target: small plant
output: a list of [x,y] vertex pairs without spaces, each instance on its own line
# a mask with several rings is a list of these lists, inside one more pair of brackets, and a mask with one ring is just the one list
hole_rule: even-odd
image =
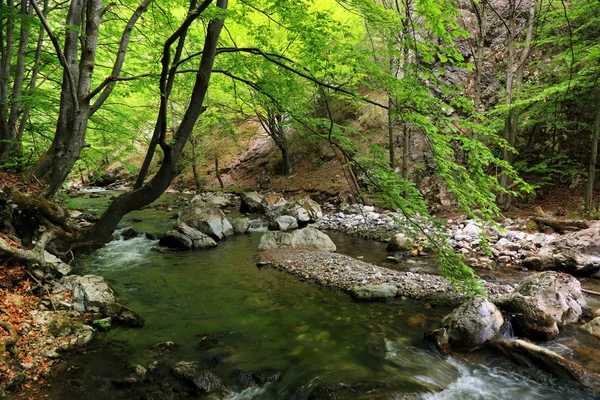
[[93,326],[101,330],[109,330],[111,327],[111,322],[109,318],[105,319],[95,320],[93,322]]

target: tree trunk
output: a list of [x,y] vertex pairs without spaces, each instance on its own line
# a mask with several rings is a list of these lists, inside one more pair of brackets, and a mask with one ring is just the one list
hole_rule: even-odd
[[[9,110],[10,99],[8,98],[9,88],[11,79],[11,64],[14,48],[14,16],[8,15],[5,23],[3,18],[0,19],[0,44],[2,52],[2,57],[0,63],[0,154],[4,155],[7,151],[7,147],[10,145]],[[6,0],[6,7],[11,10],[14,8],[14,0]],[[6,33],[4,36],[4,29],[6,29]]]
[[395,118],[393,114],[394,104],[393,100],[390,97],[388,100],[388,108],[387,112],[388,118],[388,134],[389,156],[390,168],[395,170],[395,146],[396,146],[394,134],[394,122]]
[[221,177],[220,173],[219,164],[219,160],[218,156],[215,156],[215,168],[216,176],[218,180],[220,187],[220,188],[224,188],[224,184]]
[[593,128],[592,137],[592,143],[591,152],[588,170],[588,178],[586,187],[585,198],[585,210],[589,213],[594,211],[593,207],[593,193],[595,180],[595,176],[597,161],[598,146],[598,142],[600,135],[600,102],[596,110]]
[[[147,183],[140,188],[124,193],[113,200],[98,222],[88,231],[84,241],[88,246],[95,247],[101,246],[108,241],[123,216],[132,211],[140,208],[156,200],[168,187],[178,172],[177,165],[182,151],[192,132],[194,126],[200,115],[205,111],[204,102],[209,83],[216,54],[216,48],[219,36],[223,26],[223,19],[213,19],[208,25],[200,66],[196,75],[196,79],[187,110],[171,144],[167,144],[163,134],[159,143],[164,153],[164,158],[160,168],[155,176]],[[227,6],[227,0],[217,0],[217,7],[225,10]],[[166,107],[160,109],[158,119],[166,117]],[[163,74],[165,74],[169,64],[163,64]],[[200,13],[195,18],[199,17]]]
[[402,178],[408,181],[409,177],[409,170],[410,148],[410,141],[411,131],[409,126],[405,122],[403,129],[403,144],[402,167]]
[[[505,119],[504,137],[510,147],[515,148],[517,139],[520,111],[512,107],[514,99],[514,89],[520,87],[522,83],[524,73],[525,63],[531,52],[531,48],[535,18],[535,1],[530,4],[529,17],[525,45],[515,72],[514,69],[515,49],[514,42],[516,39],[516,7],[515,0],[509,0],[509,22],[508,24],[509,32],[507,36],[508,43],[507,74],[506,90],[507,94],[506,102],[509,106],[509,110]],[[512,202],[512,196],[508,193],[501,193],[499,200],[499,206],[504,210],[508,210]],[[508,189],[512,184],[512,180],[503,172],[500,177],[500,184],[504,189]],[[514,157],[513,151],[503,148],[503,159],[512,165]]]

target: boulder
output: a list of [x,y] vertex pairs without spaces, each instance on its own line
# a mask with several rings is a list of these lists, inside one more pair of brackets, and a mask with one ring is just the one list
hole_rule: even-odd
[[580,330],[584,332],[588,333],[594,336],[599,339],[600,339],[600,317],[596,317],[591,321],[579,327]]
[[324,233],[316,229],[309,227],[291,232],[269,232],[263,235],[259,244],[258,249],[260,251],[286,247],[306,248],[324,251],[335,251],[336,247],[332,240]]
[[570,272],[585,273],[591,273],[600,269],[600,222],[594,222],[586,229],[562,235],[546,244],[541,248],[538,256],[540,260],[541,267],[545,269],[552,268],[559,268],[564,269]]
[[498,339],[490,342],[490,346],[499,351],[519,365],[537,369],[541,368],[558,378],[577,382],[590,389],[597,394],[600,393],[600,376],[587,370],[578,364],[561,356],[553,351],[546,349],[529,342],[520,339],[514,340]]
[[238,234],[244,234],[248,232],[250,226],[250,222],[248,218],[237,218],[230,221],[235,233]]
[[209,236],[193,228],[188,226],[184,223],[178,223],[173,229],[166,232],[159,242],[159,246],[166,247],[171,249],[184,250],[200,249],[216,247],[217,243]]
[[216,205],[208,204],[203,207],[197,207],[192,204],[189,208],[183,211],[179,217],[178,222],[183,223],[211,237],[216,240],[221,240],[234,234],[234,230],[231,224],[227,219],[224,214]]
[[273,220],[269,224],[269,229],[274,230],[285,231],[289,231],[298,228],[298,222],[294,217],[286,215],[282,215]]
[[[480,346],[486,342],[492,340],[498,333],[504,322],[502,315],[495,305],[489,301],[486,297],[479,295],[467,300],[454,310],[441,321],[442,325],[442,329],[448,332],[441,335],[434,335],[437,337],[446,337],[451,345],[464,348],[471,348]],[[445,343],[439,343],[437,347],[444,347]]]
[[220,208],[232,206],[232,201],[225,195],[219,193],[207,192],[195,196],[190,202],[202,207],[206,204],[211,204],[216,206]]
[[283,210],[283,214],[293,216],[297,221],[302,222],[313,222],[319,219],[323,216],[321,206],[313,200],[309,198],[305,198],[303,199],[296,200],[287,203]]
[[412,250],[415,246],[414,242],[403,233],[397,233],[391,239],[387,246],[387,251],[408,251]]
[[267,202],[264,197],[260,194],[256,192],[246,192],[241,195],[241,202],[240,211],[245,212],[262,212],[265,206],[267,206]]
[[195,389],[198,393],[205,394],[212,393],[221,389],[224,389],[224,385],[221,379],[208,370],[198,372],[198,364],[194,362],[181,361],[172,368],[173,375],[184,381]]
[[533,337],[547,340],[559,333],[559,328],[565,325],[577,322],[582,313],[582,308],[586,305],[579,281],[570,275],[552,271],[529,276],[520,283],[514,292],[496,299],[496,303],[500,308],[509,312],[518,313],[516,320],[517,324],[512,324],[516,329],[520,328]]
[[119,303],[115,293],[110,287],[103,277],[90,275],[82,276],[72,276],[64,277],[61,285],[71,290],[71,299],[73,303],[73,308],[78,311],[89,311],[102,314],[113,318],[131,326],[142,326],[144,322],[143,318],[135,312],[123,305]]
[[361,300],[377,300],[396,297],[398,290],[396,286],[388,284],[383,284],[381,285],[373,285],[361,286],[355,287],[351,289],[351,295],[355,298]]
[[482,229],[473,221],[472,221],[464,227],[462,231],[466,235],[474,236],[478,236],[482,233]]

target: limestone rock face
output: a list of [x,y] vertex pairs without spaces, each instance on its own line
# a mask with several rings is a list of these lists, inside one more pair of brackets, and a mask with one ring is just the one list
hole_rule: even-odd
[[222,211],[218,207],[213,204],[208,204],[202,207],[198,207],[193,204],[190,207],[182,212],[178,220],[179,223],[183,223],[211,237],[216,240],[221,240],[234,234],[234,230],[231,224],[227,219]]
[[549,268],[558,267],[575,272],[592,272],[600,270],[600,222],[594,222],[586,229],[566,234],[559,237],[555,240],[543,246],[538,254],[540,266],[540,268]]
[[324,233],[316,229],[309,227],[291,232],[268,232],[262,237],[258,247],[259,251],[286,247],[297,248],[306,248],[324,251],[335,251],[336,247],[332,240]]
[[187,250],[208,248],[217,246],[217,243],[209,236],[195,229],[188,226],[184,223],[179,223],[173,229],[166,232],[164,236],[160,239],[159,244],[161,246],[173,249]]
[[535,337],[542,339],[549,339],[559,333],[559,327],[577,322],[582,314],[582,308],[586,306],[579,281],[570,275],[552,271],[526,277],[519,285],[514,292],[499,298],[496,303],[500,308],[510,312],[519,313],[516,321],[524,331]]
[[471,298],[454,310],[442,320],[443,327],[448,331],[450,343],[454,346],[467,347],[467,348],[479,346],[494,338],[500,330],[504,322],[502,315],[495,305],[489,301],[486,297],[478,295]]

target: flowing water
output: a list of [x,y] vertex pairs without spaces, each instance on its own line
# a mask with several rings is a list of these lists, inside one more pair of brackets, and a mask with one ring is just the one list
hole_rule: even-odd
[[[94,345],[81,354],[70,357],[44,390],[49,399],[134,399],[131,389],[117,387],[112,382],[128,375],[130,365],[147,365],[158,357],[151,345],[172,340],[177,346],[167,356],[167,362],[194,361],[218,375],[230,389],[227,399],[306,399],[314,388],[327,384],[350,390],[344,399],[400,399],[402,394],[412,394],[424,399],[593,399],[570,384],[558,382],[541,371],[521,370],[497,356],[481,353],[442,358],[423,343],[421,336],[425,330],[432,327],[447,310],[431,308],[422,303],[398,300],[390,303],[358,303],[340,291],[321,288],[275,270],[257,268],[253,260],[262,232],[253,232],[247,235],[228,238],[215,249],[192,252],[162,253],[150,250],[157,242],[141,236],[130,240],[116,239],[97,252],[79,261],[76,273],[105,276],[127,305],[145,317],[147,323],[141,328],[117,328],[98,334]],[[172,224],[172,212],[149,209],[129,215],[122,227],[133,226],[140,232],[165,232]],[[385,263],[385,252],[381,245],[340,235],[332,235],[342,253],[361,257],[370,262]],[[78,205],[100,210],[105,201],[101,199],[77,199]],[[247,377],[252,374],[264,377],[275,376],[279,379],[263,379],[259,384],[249,383]]]

